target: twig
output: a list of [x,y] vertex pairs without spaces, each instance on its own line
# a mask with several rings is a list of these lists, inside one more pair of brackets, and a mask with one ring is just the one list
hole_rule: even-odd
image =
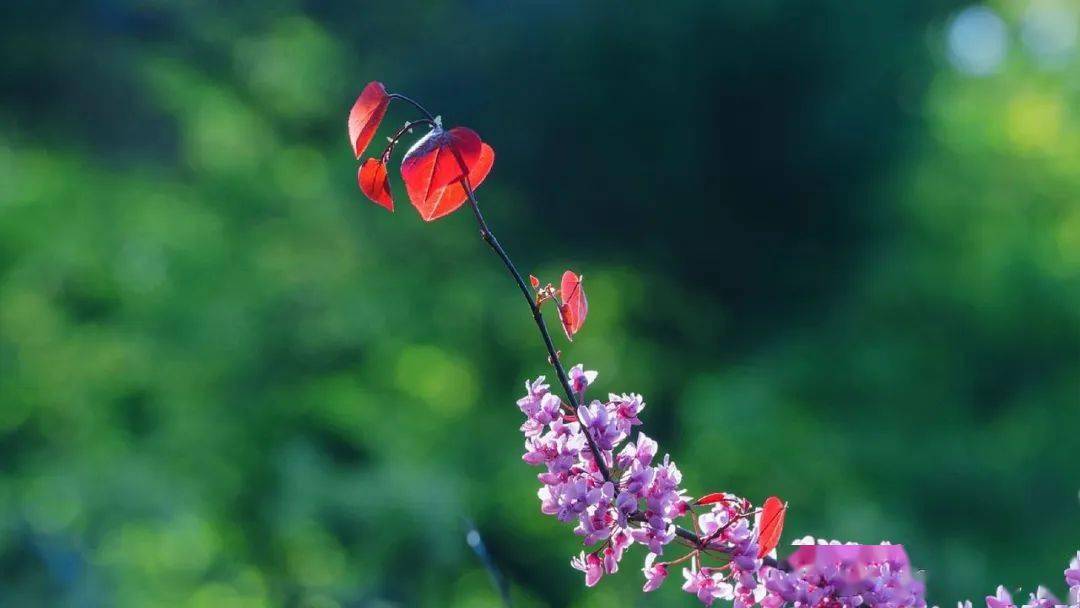
[[[541,335],[549,355],[549,360],[555,369],[560,382],[575,414],[580,404],[574,391],[545,322],[540,307],[522,276],[487,224],[480,210],[475,194],[467,176],[468,168],[455,147],[453,151],[463,173],[460,182],[467,195],[468,201],[479,226],[482,238],[502,261],[512,276],[530,308],[536,325]],[[609,470],[590,432],[586,429],[585,435],[598,469],[605,481],[613,481]],[[401,94],[394,93],[389,97],[400,99],[411,104],[424,114],[429,120],[434,121],[434,115],[418,102]]]
[[[466,178],[462,180],[470,206],[479,225],[482,238],[502,261],[513,277],[530,308],[536,325],[541,335],[553,366],[574,411],[577,412],[579,404],[553,342],[540,308],[536,303],[532,293],[514,264],[489,227],[481,212],[473,191]],[[612,481],[610,472],[590,432],[586,429],[585,435],[597,466],[605,481]]]

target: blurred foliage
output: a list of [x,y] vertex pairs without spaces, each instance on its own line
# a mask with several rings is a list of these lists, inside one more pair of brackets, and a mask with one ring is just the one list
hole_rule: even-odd
[[[996,585],[1060,588],[1066,557],[1080,545],[1080,63],[1076,55],[1077,3],[1059,2],[1074,25],[1072,47],[1052,66],[1037,61],[1041,30],[1022,29],[1043,0],[992,3],[1009,33],[1002,61],[987,75],[964,74],[951,64],[946,33],[964,4],[926,1],[577,3],[564,2],[72,2],[15,0],[0,11],[0,606],[489,606],[498,601],[487,575],[465,545],[463,517],[475,520],[521,606],[690,605],[674,580],[655,596],[641,596],[637,548],[619,573],[588,593],[566,562],[578,544],[567,528],[538,514],[534,471],[522,464],[516,399],[524,379],[545,372],[544,355],[519,296],[464,214],[425,226],[406,205],[393,217],[361,199],[345,133],[345,112],[365,82],[376,78],[483,134],[499,153],[495,171],[480,193],[494,228],[524,270],[552,281],[567,265],[586,274],[593,312],[567,359],[601,371],[599,390],[644,392],[646,428],[682,465],[691,493],[728,489],[757,501],[774,492],[791,501],[786,535],[903,542],[926,574],[933,603],[984,596]],[[391,110],[391,125],[411,117],[404,107]]]

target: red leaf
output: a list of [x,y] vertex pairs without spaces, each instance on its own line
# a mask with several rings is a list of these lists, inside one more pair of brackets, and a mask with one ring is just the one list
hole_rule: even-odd
[[361,191],[373,202],[393,212],[394,206],[389,186],[386,165],[376,158],[367,158],[358,170],[358,181]]
[[351,109],[348,120],[348,128],[350,141],[354,149],[355,155],[359,159],[371,141],[381,121],[386,113],[390,99],[384,87],[381,83],[373,81],[367,84],[359,96]]
[[581,328],[585,320],[588,310],[588,306],[581,278],[568,269],[561,277],[560,291],[562,303],[559,307],[559,312],[563,327],[568,339],[572,341],[573,337]]
[[722,492],[716,492],[705,495],[695,502],[696,505],[707,505],[727,501],[726,494]]
[[[459,208],[467,199],[467,193],[460,179],[431,194],[430,198],[424,202],[423,208],[428,211],[431,217],[424,217],[425,221],[433,221],[451,213]],[[492,168],[494,160],[494,150],[488,145],[482,142],[480,155],[470,169],[468,180],[474,191],[484,180]],[[420,210],[423,218],[425,211]]]
[[535,289],[539,288],[540,284],[540,282],[538,278],[533,275],[529,274],[529,278],[531,286]]
[[[470,129],[458,127],[446,131],[438,125],[413,145],[403,158],[401,165],[401,172],[410,200],[425,221],[432,221],[451,212],[461,205],[463,199],[459,201],[448,198],[444,203],[441,190],[475,171],[479,180],[470,179],[475,185],[485,177],[494,161],[494,152],[487,146],[486,159],[484,147],[478,135]],[[486,169],[482,167],[481,159],[487,164]]]
[[759,559],[774,549],[778,545],[782,530],[787,506],[779,498],[772,496],[765,501],[759,523]]

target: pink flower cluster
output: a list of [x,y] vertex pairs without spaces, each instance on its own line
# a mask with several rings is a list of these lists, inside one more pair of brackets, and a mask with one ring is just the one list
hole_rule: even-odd
[[[741,497],[717,492],[693,501],[682,487],[682,475],[667,453],[658,461],[659,444],[639,431],[635,441],[628,441],[646,404],[637,394],[609,394],[606,401],[594,400],[584,405],[585,392],[598,375],[578,365],[568,371],[569,387],[582,405],[575,409],[551,392],[543,376],[526,384],[527,394],[516,403],[527,418],[520,428],[525,436],[524,462],[545,468],[539,475],[541,511],[571,525],[588,548],[571,559],[571,566],[584,573],[586,586],[595,586],[604,575],[616,573],[626,550],[636,543],[648,548],[642,571],[645,577],[644,592],[657,590],[667,578],[671,567],[684,563],[682,588],[709,607],[717,598],[732,601],[734,608],[783,608],[926,608],[924,586],[912,573],[904,547],[885,543],[871,546],[818,541],[808,537],[795,543],[801,546],[785,560],[777,561],[775,550],[764,556],[758,541],[764,543],[762,511]],[[1065,573],[1070,603],[1062,604],[1042,587],[1020,608],[1080,608],[1080,552]],[[987,608],[1017,608],[1003,587],[987,599]],[[669,561],[658,561],[673,540],[686,547],[687,553]],[[690,530],[676,527],[676,520],[691,519]],[[958,608],[971,608],[970,601]]]
[[[520,428],[525,436],[524,462],[546,468],[537,477],[543,485],[538,492],[543,512],[573,525],[586,546],[600,545],[571,559],[571,566],[585,573],[586,586],[594,586],[604,575],[616,572],[626,549],[637,542],[649,550],[644,566],[645,592],[657,589],[666,579],[671,562],[657,562],[668,544],[676,539],[675,520],[691,513],[691,502],[681,484],[683,476],[668,454],[658,461],[658,443],[639,431],[636,440],[627,442],[646,404],[638,394],[609,395],[607,401],[595,400],[574,410],[548,389],[544,376],[526,384],[527,394],[516,403],[527,418]],[[755,574],[760,564],[755,534],[747,520],[754,510],[748,501],[727,494],[696,520],[699,532],[712,550],[730,557],[732,563],[722,568],[699,567],[696,551],[690,568],[684,570],[685,588],[708,606],[717,598],[751,600],[758,585]],[[575,396],[581,399],[597,374],[577,365],[568,374]],[[611,474],[606,479],[597,457]]]
[[902,546],[886,544],[865,546],[852,544],[826,543],[815,544],[808,538],[798,542],[802,545],[788,559],[789,572],[767,566],[763,568],[766,592],[761,602],[763,608],[778,608],[787,604],[809,608],[854,608],[860,606],[879,606],[893,608],[925,608],[924,585],[912,576],[907,556]]
[[[637,394],[610,395],[607,403],[595,400],[572,411],[559,397],[550,392],[543,376],[526,385],[527,395],[516,402],[527,418],[521,429],[526,438],[523,460],[529,464],[547,467],[538,477],[543,485],[539,491],[542,512],[569,523],[576,523],[575,533],[582,536],[586,545],[604,544],[602,549],[573,559],[573,566],[586,573],[586,583],[592,587],[603,574],[616,572],[624,550],[635,542],[647,545],[653,554],[662,555],[664,546],[675,538],[673,519],[687,512],[688,502],[680,485],[681,473],[668,456],[654,466],[658,444],[640,432],[636,442],[627,442],[616,455],[616,450],[641,422],[638,415],[646,405]],[[596,377],[596,372],[586,371],[579,364],[568,372],[575,394],[582,396]],[[618,484],[604,478],[585,433],[590,436],[606,469],[619,473]]]

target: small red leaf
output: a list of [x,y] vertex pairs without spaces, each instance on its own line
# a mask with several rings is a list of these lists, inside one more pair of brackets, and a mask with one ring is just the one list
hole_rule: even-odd
[[588,306],[582,282],[582,278],[568,269],[561,277],[560,291],[562,303],[559,307],[560,319],[568,339],[572,341],[574,336],[581,328],[585,320],[588,310]]
[[[451,213],[459,208],[467,199],[467,193],[460,179],[431,194],[429,198],[424,202],[423,209],[427,210],[428,216],[424,217],[425,211],[420,212],[426,221],[433,221]],[[494,159],[494,150],[487,144],[482,142],[480,155],[470,169],[468,180],[470,187],[474,190],[485,180],[493,165]]]
[[371,141],[381,121],[386,113],[390,99],[382,83],[374,81],[367,84],[359,96],[351,109],[348,119],[348,128],[350,141],[354,149],[355,155],[359,159]]
[[373,202],[393,212],[394,206],[389,186],[386,165],[376,158],[367,158],[358,171],[358,181],[361,191]]
[[779,498],[772,496],[765,501],[759,522],[759,549],[758,558],[763,557],[774,549],[778,545],[782,530],[787,506]]
[[[410,200],[427,222],[437,219],[455,210],[464,201],[458,201],[454,204],[449,200],[443,203],[440,191],[474,171],[481,169],[477,165],[484,155],[484,147],[478,135],[470,129],[458,127],[446,131],[437,126],[415,143],[405,155],[401,164],[401,172]],[[487,167],[483,174],[484,178],[494,159],[493,151],[487,146]]]
[[540,282],[538,278],[533,275],[529,274],[529,278],[531,286],[535,289],[539,288],[540,284]]
[[713,492],[702,497],[695,502],[696,505],[706,505],[727,501],[727,495],[722,492]]

